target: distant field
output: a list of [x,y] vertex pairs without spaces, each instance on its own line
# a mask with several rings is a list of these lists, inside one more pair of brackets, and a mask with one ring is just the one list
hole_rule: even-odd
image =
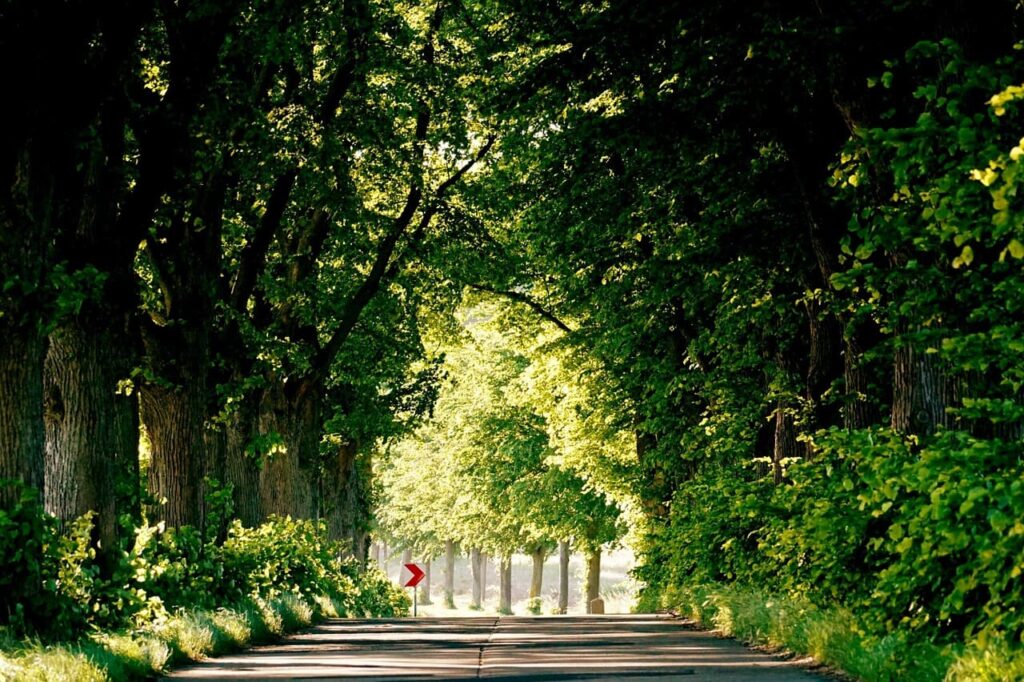
[[[456,610],[444,608],[443,602],[443,557],[432,562],[431,593],[434,605],[420,606],[419,615],[483,615],[496,614],[499,600],[498,566],[496,560],[488,559],[486,569],[486,592],[483,611],[470,610],[471,590],[471,572],[467,556],[458,556],[456,560],[455,585]],[[635,564],[634,554],[628,550],[618,550],[602,556],[601,593],[605,600],[607,613],[628,613],[632,610],[638,586],[628,574]],[[513,612],[517,615],[528,615],[526,604],[532,571],[532,560],[527,555],[513,555],[512,582]],[[569,614],[585,614],[582,596],[585,565],[581,555],[573,554],[571,558],[569,570],[570,578]],[[542,615],[550,615],[558,604],[558,552],[548,557],[545,564],[542,597],[544,602]],[[395,554],[382,566],[394,582],[399,582],[401,569],[400,554]],[[422,602],[425,582],[420,585],[420,601]],[[422,567],[425,562],[416,560]]]

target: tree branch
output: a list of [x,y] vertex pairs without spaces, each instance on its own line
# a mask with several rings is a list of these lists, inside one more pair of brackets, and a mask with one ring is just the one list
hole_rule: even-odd
[[501,290],[482,284],[467,283],[467,286],[476,290],[507,298],[513,301],[526,305],[532,309],[543,318],[552,323],[561,330],[567,333],[571,333],[575,330],[570,327],[554,314],[542,305],[527,295],[522,293],[510,290]]

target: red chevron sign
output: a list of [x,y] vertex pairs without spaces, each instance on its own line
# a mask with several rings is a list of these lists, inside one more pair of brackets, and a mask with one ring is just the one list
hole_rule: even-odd
[[424,571],[415,564],[411,563],[404,564],[404,567],[410,572],[412,576],[410,580],[405,583],[405,587],[414,587],[422,581],[425,576]]

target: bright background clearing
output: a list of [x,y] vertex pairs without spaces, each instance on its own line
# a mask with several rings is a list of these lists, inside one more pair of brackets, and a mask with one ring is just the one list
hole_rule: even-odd
[[[473,616],[497,614],[499,591],[498,565],[495,559],[488,558],[486,569],[486,592],[483,611],[474,611],[469,608],[471,597],[471,571],[467,556],[458,556],[456,560],[455,585],[455,610],[445,608],[443,602],[443,558],[432,563],[431,580],[431,597],[434,603],[430,605],[423,605],[425,581],[420,584],[419,616]],[[602,556],[601,596],[605,599],[605,613],[629,613],[632,609],[639,586],[628,574],[635,564],[634,554],[628,548],[606,553]],[[526,605],[532,572],[532,559],[526,555],[514,555],[512,571],[512,610],[515,615],[529,615]],[[585,567],[582,555],[573,554],[570,559],[569,573],[570,577],[569,614],[584,614],[585,610],[582,598]],[[558,605],[558,557],[557,552],[547,558],[544,570],[542,615],[550,615]],[[392,556],[383,567],[391,580],[398,583],[402,576],[400,554]],[[426,562],[414,559],[422,568]]]

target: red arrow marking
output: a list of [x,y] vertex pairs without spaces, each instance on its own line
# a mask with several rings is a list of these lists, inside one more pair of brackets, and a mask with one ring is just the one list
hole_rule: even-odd
[[407,570],[408,569],[412,576],[410,580],[405,583],[405,587],[414,587],[420,583],[425,576],[425,572],[415,564],[411,563],[403,564]]

